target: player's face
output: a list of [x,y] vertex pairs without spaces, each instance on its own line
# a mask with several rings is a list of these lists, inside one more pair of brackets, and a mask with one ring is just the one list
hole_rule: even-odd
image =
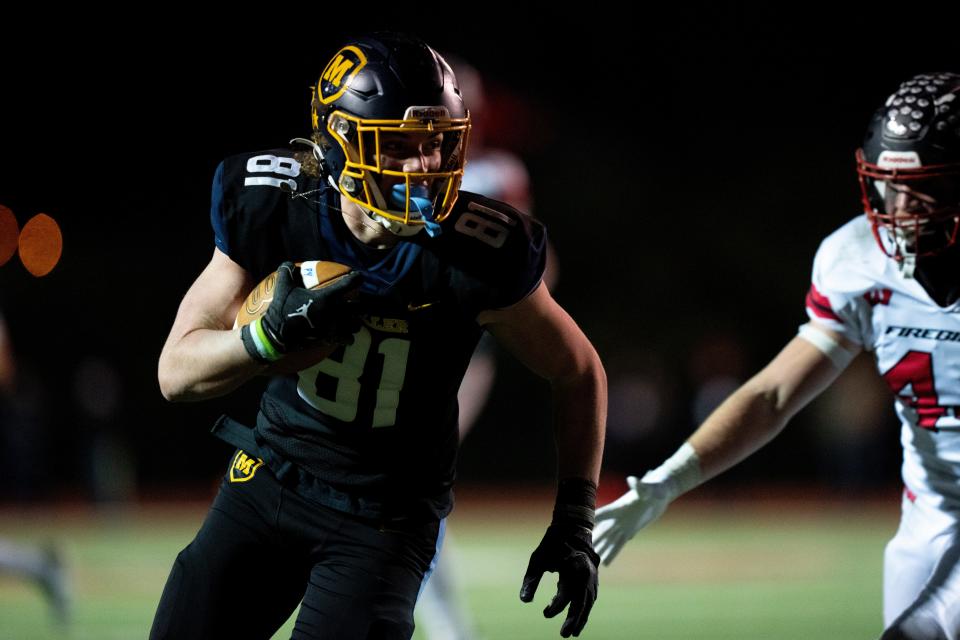
[[930,216],[952,205],[956,207],[957,202],[958,180],[943,178],[932,178],[925,180],[916,180],[908,182],[887,181],[884,196],[887,213],[898,217],[913,215]]
[[902,229],[911,250],[916,251],[918,241],[923,237],[924,249],[935,249],[937,245],[946,242],[955,231],[957,217],[960,213],[960,182],[953,175],[921,180],[900,181],[890,180],[885,182],[884,197],[886,213],[898,227]]
[[427,172],[436,171],[440,168],[443,137],[443,132],[417,132],[413,133],[383,132],[380,140],[381,162],[384,168],[409,172]]
[[[381,167],[386,170],[399,171],[405,173],[421,173],[434,172],[439,171],[442,161],[443,132],[413,132],[409,133],[391,132],[383,132],[380,139]],[[393,185],[403,183],[403,177],[387,175],[382,178],[381,187],[384,193],[389,193]],[[430,187],[431,178],[421,177],[413,180],[411,184]]]

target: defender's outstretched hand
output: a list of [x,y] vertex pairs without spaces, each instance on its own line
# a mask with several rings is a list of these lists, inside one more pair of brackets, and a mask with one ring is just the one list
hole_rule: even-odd
[[631,489],[615,501],[597,510],[596,515],[597,524],[593,534],[593,543],[604,565],[609,565],[625,544],[630,539],[641,529],[655,520],[666,510],[671,498],[669,489],[659,482],[646,482],[646,475],[643,480],[630,475],[626,482]]
[[697,453],[689,442],[685,442],[673,455],[657,468],[647,472],[641,480],[632,475],[626,479],[630,490],[615,501],[597,510],[595,518],[597,523],[593,533],[593,543],[605,566],[610,564],[625,544],[641,529],[657,519],[674,499],[699,484],[703,478]]

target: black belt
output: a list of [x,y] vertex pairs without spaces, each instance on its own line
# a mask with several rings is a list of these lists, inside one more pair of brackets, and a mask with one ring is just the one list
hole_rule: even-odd
[[[365,519],[381,522],[410,519],[410,514],[392,517],[383,514],[378,500],[372,503],[361,497],[337,489],[290,462],[281,458],[267,444],[260,444],[253,429],[223,414],[211,429],[211,433],[225,442],[257,458],[269,468],[278,480],[304,497],[315,501],[329,508],[355,515]],[[449,512],[447,508],[443,514],[437,514],[432,509],[429,516],[420,515],[420,519],[436,519],[444,516]]]
[[253,429],[250,428],[223,414],[217,421],[211,429],[211,433],[218,438],[235,447],[257,456],[262,456],[261,449],[256,440]]
[[250,455],[260,459],[271,470],[278,480],[282,482],[289,480],[296,482],[298,468],[292,463],[282,459],[267,446],[259,443],[254,430],[226,415],[222,415],[211,429],[211,433],[218,438]]

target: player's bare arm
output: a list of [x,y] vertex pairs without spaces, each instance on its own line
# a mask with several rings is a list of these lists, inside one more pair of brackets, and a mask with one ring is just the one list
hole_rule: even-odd
[[226,394],[257,374],[265,365],[252,359],[242,344],[239,329],[233,329],[234,318],[245,296],[253,287],[253,280],[246,271],[217,248],[211,260],[192,285],[182,300],[172,327],[162,350],[158,366],[158,375],[161,391],[166,399],[172,401],[194,401]]
[[[302,368],[322,359],[340,344],[351,342],[358,320],[347,299],[361,283],[360,273],[349,272],[307,289],[299,267],[292,262],[285,262],[250,295],[262,295],[267,282],[271,283],[268,303],[253,320],[225,322],[229,316],[221,315],[220,310],[225,308],[235,317],[239,304],[235,295],[251,290],[248,272],[216,248],[214,258],[189,291],[180,309],[168,345],[178,336],[176,352],[181,354],[185,360],[175,367],[174,372],[188,375],[180,381],[190,386],[179,394],[166,394],[168,399],[199,400],[229,392],[256,374],[290,373],[290,364]],[[164,384],[166,346],[161,356],[160,373],[162,390],[167,388]],[[235,348],[238,340],[249,362],[245,361]],[[347,267],[327,262],[337,274]]]
[[[688,440],[699,460],[701,481],[705,481],[730,468],[750,455],[774,438],[794,415],[828,387],[842,371],[827,355],[804,337],[797,336],[762,370],[742,386],[717,408]],[[817,326],[816,330],[838,343],[850,354],[856,354],[860,349],[828,329]]]
[[544,610],[545,617],[554,617],[570,605],[560,633],[562,637],[578,636],[585,625],[597,594],[597,567],[600,559],[591,547],[590,534],[594,521],[596,487],[601,459],[606,415],[607,384],[603,367],[593,347],[576,324],[552,298],[543,284],[521,301],[505,309],[480,313],[478,318],[507,349],[533,371],[552,382],[560,479],[552,523],[532,555],[522,583],[520,597],[525,603],[533,600],[544,571],[559,573],[557,593]]
[[551,382],[556,420],[555,426],[559,459],[559,478],[578,477],[597,482],[601,460],[606,414],[607,383],[602,364],[593,346],[573,320],[556,302],[542,283],[536,290],[520,302],[505,309],[482,312],[478,318],[504,347],[535,373]]
[[598,510],[593,540],[604,564],[610,564],[625,544],[641,529],[657,519],[672,501],[688,490],[728,469],[749,456],[775,437],[795,414],[830,385],[861,349],[837,333],[811,322],[762,370],[737,390],[714,411],[680,449],[659,467],[640,478],[630,476],[627,480],[629,490],[616,501]]

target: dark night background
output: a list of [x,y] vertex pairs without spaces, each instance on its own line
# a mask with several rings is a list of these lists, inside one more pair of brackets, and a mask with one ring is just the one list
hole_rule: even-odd
[[[775,354],[805,319],[803,306],[813,254],[823,236],[860,211],[853,156],[871,112],[908,76],[923,71],[960,70],[956,8],[948,14],[836,16],[818,9],[777,12],[732,7],[621,15],[599,6],[561,15],[508,14],[494,5],[478,5],[474,16],[463,7],[450,19],[398,17],[358,21],[349,4],[298,15],[237,25],[157,17],[119,29],[8,25],[0,113],[0,202],[13,210],[21,224],[40,211],[60,222],[66,242],[61,262],[47,278],[32,278],[15,258],[0,269],[0,300],[23,372],[34,375],[40,408],[27,433],[4,433],[0,455],[13,479],[0,490],[0,498],[90,497],[103,433],[130,465],[140,494],[151,495],[188,487],[210,488],[228,460],[228,448],[206,433],[224,409],[242,418],[256,406],[249,386],[232,397],[194,405],[170,405],[161,398],[156,381],[156,360],[181,297],[214,250],[208,215],[210,182],[217,163],[231,153],[278,146],[309,131],[309,87],[346,35],[370,27],[412,30],[443,52],[455,52],[483,72],[490,99],[488,143],[519,153],[530,169],[536,214],[545,221],[561,260],[557,298],[579,322],[607,363],[611,384],[637,372],[661,400],[650,429],[607,449],[610,472],[641,471],[672,451],[694,427],[688,407],[698,385],[713,372],[743,380]],[[549,482],[554,464],[549,432],[548,389],[503,356],[492,402],[461,453],[464,482]],[[768,450],[728,476],[726,483],[762,477],[783,481],[814,479],[837,486],[855,476],[895,487],[899,439],[887,396],[865,458],[834,465],[832,443],[808,411]],[[80,363],[94,354],[119,371],[123,397],[118,416],[97,422],[77,409],[74,391]]]

